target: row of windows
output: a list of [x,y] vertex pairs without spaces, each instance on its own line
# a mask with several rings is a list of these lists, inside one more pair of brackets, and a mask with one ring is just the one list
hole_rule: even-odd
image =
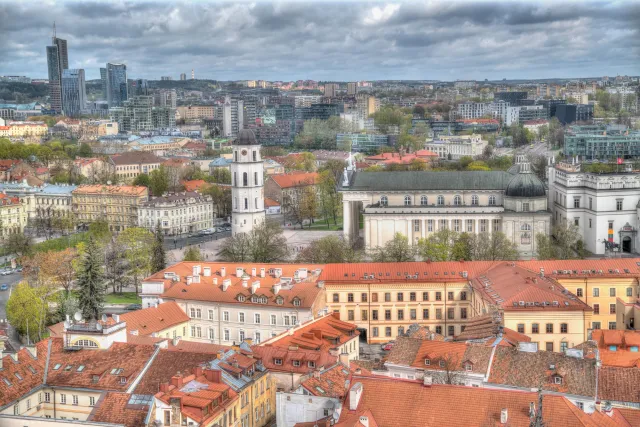
[[[598,288],[592,288],[592,296],[595,297],[599,297],[600,295],[600,289]],[[626,296],[629,297],[633,297],[633,288],[629,287],[627,288],[626,289]],[[616,288],[611,287],[613,288],[609,288],[609,296],[612,297],[616,297]],[[584,293],[582,288],[577,288],[576,293],[577,297],[583,297]]]
[[[532,323],[530,334],[540,334],[540,323]],[[545,332],[550,334],[554,333],[554,323],[547,323],[545,326]],[[568,323],[560,323],[560,333],[568,333]],[[517,331],[524,334],[528,332],[525,331],[525,324],[521,323],[517,325]]]
[[[415,309],[411,309],[407,311],[408,317],[405,317],[405,309],[397,309],[395,319],[392,318],[392,310],[384,310],[384,320],[387,321],[396,320],[400,321],[407,320],[418,320],[417,313],[419,312]],[[447,309],[447,320],[455,320],[455,307],[451,307]],[[467,308],[463,307],[459,309],[460,319],[468,319],[468,313]],[[430,320],[430,309],[423,308],[422,311],[422,320]],[[371,320],[376,321],[381,320],[379,316],[379,310],[371,310]],[[437,308],[435,311],[435,319],[439,320],[443,320],[443,309]],[[364,309],[360,311],[361,316],[360,320],[365,321],[369,320],[368,317],[369,311]],[[347,318],[350,322],[355,320],[355,310],[347,310]]]
[[[43,393],[38,393],[38,404],[43,403],[43,396],[44,398],[44,403],[52,403],[52,396],[50,392],[45,392]],[[67,394],[61,393],[59,395],[59,404],[67,404]],[[71,395],[71,404],[76,406],[79,405],[79,395]],[[25,408],[28,412],[32,407],[30,397],[24,401]],[[14,415],[20,415],[20,403],[14,404]],[[90,395],[89,400],[89,406],[95,406],[96,398]]]
[[[248,174],[247,172],[243,172],[242,177],[242,186],[246,187],[249,185]],[[253,182],[255,186],[256,186],[260,185],[258,172],[254,172],[254,180]],[[238,186],[237,175],[236,171],[235,173],[234,171],[233,178],[233,184],[234,186]]]
[[[297,321],[297,316],[293,315],[283,315],[282,317],[284,326],[295,325]],[[202,319],[202,310],[199,308],[190,308],[189,313],[191,319]],[[240,311],[237,315],[237,322],[242,323],[246,323],[246,313]],[[253,323],[258,324],[262,323],[262,313],[254,313],[253,319]],[[272,313],[269,317],[269,325],[277,325],[277,315]],[[230,311],[222,311],[222,321],[226,322],[230,321]],[[217,320],[215,316],[214,310],[210,309],[208,311],[208,320],[213,321]]]
[[[447,328],[447,336],[454,336],[456,333],[456,325],[448,325]],[[384,327],[384,337],[392,337],[392,327]],[[379,327],[372,327],[372,337],[380,337],[380,331]],[[397,336],[403,335],[405,333],[405,329],[402,325],[397,328]],[[443,328],[440,324],[435,327],[435,333],[442,335],[443,333]],[[465,330],[465,326],[463,324],[460,328],[460,334]]]
[[[615,314],[616,312],[616,305],[617,304],[613,303],[609,305],[609,314]],[[600,304],[593,304],[593,313],[596,314],[600,314]]]
[[[417,301],[418,292],[409,292],[407,301]],[[400,302],[405,301],[405,293],[401,292],[397,292],[395,301]],[[467,301],[467,292],[462,290],[459,294],[459,300],[463,301]],[[447,301],[455,301],[455,293],[450,290],[447,294]],[[384,294],[384,302],[392,302],[392,293],[388,292]],[[434,301],[442,301],[443,292],[437,291],[435,293],[435,297]],[[332,298],[334,303],[340,303],[340,293],[333,293]],[[430,301],[430,292],[422,292],[422,301]],[[347,302],[355,302],[355,293],[347,293]],[[368,302],[368,293],[361,293],[359,302]],[[379,302],[379,293],[371,293],[371,302]]]
[[[413,206],[413,197],[407,194],[404,198],[404,206]],[[442,195],[438,195],[436,199],[436,206],[445,206],[445,197]],[[461,196],[457,195],[453,197],[453,206],[460,206],[463,204]],[[420,206],[428,206],[429,202],[428,196],[424,195],[420,197]],[[388,196],[384,195],[380,197],[380,206],[388,206]],[[479,196],[473,195],[471,198],[471,206],[479,206]],[[496,206],[496,196],[491,195],[488,199],[488,206]]]

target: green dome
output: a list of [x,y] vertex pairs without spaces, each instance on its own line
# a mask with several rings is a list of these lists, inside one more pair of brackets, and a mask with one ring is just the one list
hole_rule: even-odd
[[505,192],[505,197],[534,198],[547,196],[544,185],[538,177],[531,173],[519,173],[511,179],[507,185]]

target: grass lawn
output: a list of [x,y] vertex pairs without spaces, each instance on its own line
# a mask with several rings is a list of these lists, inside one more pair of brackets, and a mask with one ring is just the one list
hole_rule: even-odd
[[[317,230],[323,230],[338,231],[343,229],[343,218],[341,214],[337,219],[337,225],[334,224],[332,219],[329,220],[329,227],[327,227],[327,222],[323,219],[316,219],[314,223],[311,227],[305,226],[304,229]],[[361,213],[359,216],[359,228],[363,230],[364,224],[364,219]]]
[[105,295],[105,304],[141,304],[141,298],[136,295],[135,292],[126,292],[121,294],[109,294]]

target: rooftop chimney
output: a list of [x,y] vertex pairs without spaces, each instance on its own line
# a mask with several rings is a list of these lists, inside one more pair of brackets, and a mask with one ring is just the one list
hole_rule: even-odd
[[254,281],[251,286],[251,293],[253,294],[257,293],[256,292],[260,287],[260,281]]
[[205,371],[204,369],[204,374],[208,381],[212,382],[213,383],[221,383],[221,371],[212,369],[206,369]]
[[256,270],[257,270],[255,267],[251,269],[251,275],[252,277],[256,277]]
[[181,374],[177,373],[179,374],[175,375],[171,378],[171,384],[177,388],[181,388],[182,386],[182,382],[183,378]]
[[281,284],[279,283],[277,283],[273,285],[273,290],[274,294],[278,294],[281,288]]
[[231,284],[231,280],[229,279],[224,279],[223,282],[223,291],[226,291]]
[[433,378],[431,375],[425,374],[423,378],[423,385],[429,387],[433,384]]
[[217,277],[214,277],[213,280],[213,285],[217,285],[218,284],[218,280]]
[[236,267],[236,276],[238,277],[242,277],[242,276],[244,272],[243,268],[241,267]]
[[340,353],[339,357],[339,361],[344,365],[348,367],[350,366],[349,358],[349,354],[347,353]]
[[363,387],[362,383],[358,382],[351,387],[349,394],[349,410],[354,411],[357,409],[363,391]]
[[221,277],[225,277],[226,275],[226,269],[225,267],[221,267],[220,272]]
[[211,267],[204,267],[203,270],[203,274],[206,278],[207,277],[211,276]]
[[263,278],[264,278],[266,274],[266,270],[264,267],[260,269],[260,277]]
[[500,420],[501,424],[506,424],[508,419],[508,410],[507,408],[503,408],[501,411],[501,416]]

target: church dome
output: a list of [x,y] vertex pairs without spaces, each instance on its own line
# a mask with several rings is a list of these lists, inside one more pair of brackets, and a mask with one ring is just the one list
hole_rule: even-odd
[[255,135],[253,131],[249,129],[243,129],[238,132],[238,134],[233,144],[236,145],[258,145]]
[[546,196],[546,193],[544,185],[540,179],[536,175],[529,172],[522,172],[521,172],[511,178],[507,185],[505,192],[505,196],[508,197],[533,198]]

